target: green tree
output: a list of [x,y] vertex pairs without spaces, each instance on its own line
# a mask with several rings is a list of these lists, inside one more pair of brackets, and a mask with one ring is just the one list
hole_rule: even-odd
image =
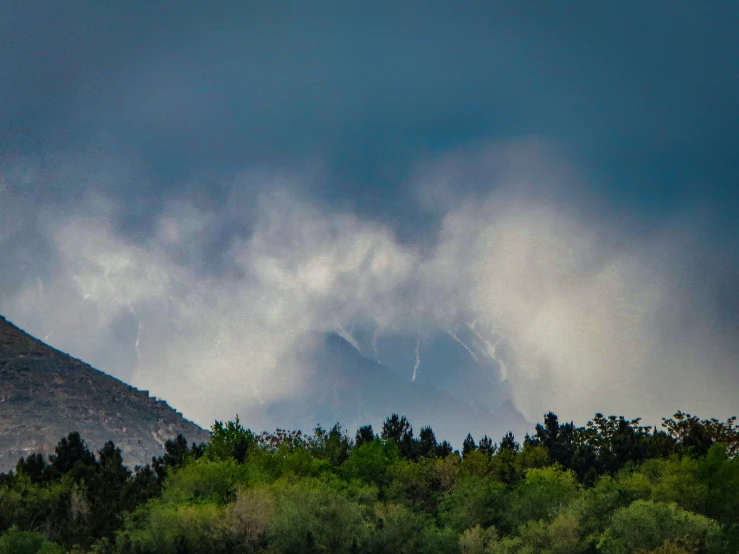
[[509,508],[509,493],[505,484],[491,478],[472,475],[463,475],[459,480],[455,488],[444,495],[440,502],[438,510],[439,521],[456,532],[461,533],[476,526],[485,529],[493,525],[499,527],[504,524]]
[[308,440],[311,452],[314,457],[326,460],[333,466],[339,466],[347,459],[351,446],[350,440],[342,428],[340,424],[336,423],[328,432],[319,426],[315,429],[312,437]]
[[384,421],[381,437],[387,441],[391,441],[396,444],[402,456],[409,459],[414,457],[414,450],[413,431],[411,425],[405,416],[400,416],[397,414],[393,414]]
[[340,471],[346,480],[360,479],[366,482],[382,486],[388,484],[390,479],[389,468],[399,457],[399,451],[394,442],[383,443],[379,438],[352,449],[347,459],[342,465]]
[[528,470],[524,479],[518,483],[511,496],[511,503],[509,515],[511,527],[515,528],[531,520],[539,520],[550,521],[559,514],[561,510],[577,497],[580,491],[580,487],[572,471],[553,466],[545,468]]
[[48,467],[49,475],[46,479],[57,478],[68,473],[72,475],[75,481],[80,481],[90,476],[95,471],[97,463],[94,455],[88,448],[78,432],[72,432],[66,438],[62,438],[55,448],[55,452],[49,456],[50,465]]
[[438,446],[436,438],[432,428],[428,426],[425,426],[421,428],[419,435],[419,452],[420,456],[435,456],[438,452]]
[[486,435],[484,435],[481,439],[478,445],[478,450],[484,454],[491,456],[495,454],[497,447],[493,442],[491,438]]
[[405,506],[394,503],[381,503],[375,506],[374,517],[374,525],[368,541],[368,552],[375,554],[382,554],[391,552],[402,554],[413,554],[423,552],[423,540],[422,533],[428,519]]
[[38,453],[29,454],[26,458],[21,458],[16,465],[16,473],[28,477],[32,482],[37,483],[43,482],[45,478],[49,476],[46,461],[42,455]]
[[515,440],[515,438],[512,432],[509,432],[502,438],[499,449],[503,450],[507,450],[513,452],[518,451],[520,445]]
[[466,456],[473,452],[477,451],[477,447],[473,438],[469,433],[463,441],[463,448],[462,452],[463,456]]
[[657,549],[667,541],[681,541],[694,546],[704,551],[720,538],[720,527],[716,522],[702,515],[691,513],[674,504],[670,504],[648,500],[637,500],[627,507],[617,510],[612,517],[608,526],[598,544],[598,548],[605,554],[631,554],[639,550]]
[[350,554],[360,545],[365,543],[369,530],[369,525],[365,520],[360,506],[340,493],[320,486],[316,487],[299,484],[282,488],[276,489],[277,501],[269,532],[269,541],[271,547],[284,554],[301,554],[307,552],[329,552],[337,554]]
[[358,428],[355,439],[355,446],[359,447],[364,444],[372,441],[375,439],[375,435],[371,425],[366,425]]
[[235,551],[247,554],[260,551],[268,545],[268,534],[275,509],[275,497],[267,488],[256,488],[240,489],[234,502],[227,509],[225,521],[227,532]]
[[224,423],[217,420],[211,428],[211,438],[204,451],[204,455],[209,459],[214,460],[224,460],[233,459],[240,463],[244,463],[247,457],[249,450],[253,448],[256,442],[256,438],[252,432],[242,426],[237,415],[235,420]]
[[495,527],[483,528],[479,524],[465,530],[459,538],[460,554],[489,554],[494,546],[498,541],[498,534]]
[[22,531],[15,528],[11,528],[0,535],[0,554],[63,554],[64,550],[58,545],[46,540],[44,534],[37,532]]

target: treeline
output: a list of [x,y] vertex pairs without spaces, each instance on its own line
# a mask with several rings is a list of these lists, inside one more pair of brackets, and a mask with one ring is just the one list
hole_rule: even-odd
[[119,449],[111,441],[94,455],[76,432],[62,439],[48,459],[36,454],[20,460],[15,471],[0,476],[0,554],[144,554],[309,553],[612,554],[737,553],[739,547],[739,428],[734,417],[726,421],[706,420],[678,412],[658,429],[641,425],[640,420],[598,414],[583,427],[561,422],[550,412],[520,444],[510,432],[499,440],[467,436],[458,452],[447,441],[437,441],[432,428],[422,427],[416,436],[406,417],[393,414],[376,434],[372,426],[363,426],[350,438],[338,424],[327,430],[318,426],[311,434],[281,430],[256,435],[238,420],[214,423],[209,443],[190,446],[182,435],[166,443],[164,454],[145,467],[125,468]]

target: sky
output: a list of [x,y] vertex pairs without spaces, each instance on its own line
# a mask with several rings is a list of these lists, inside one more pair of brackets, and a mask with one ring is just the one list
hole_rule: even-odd
[[317,333],[358,327],[383,336],[415,337],[418,343],[460,325],[476,324],[508,342],[504,379],[512,401],[533,422],[549,409],[582,423],[597,410],[656,420],[679,409],[721,419],[736,412],[739,387],[739,192],[739,4],[716,2],[235,2],[32,3],[8,0],[0,9],[0,313],[38,337],[140,388],[150,389],[202,425],[288,398],[306,381],[301,354]]

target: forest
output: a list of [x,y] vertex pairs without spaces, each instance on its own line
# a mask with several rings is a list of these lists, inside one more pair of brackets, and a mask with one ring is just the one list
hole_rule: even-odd
[[599,414],[582,426],[562,422],[551,412],[520,442],[510,433],[500,439],[465,437],[461,451],[438,439],[428,426],[415,433],[408,419],[393,413],[377,431],[364,425],[351,438],[338,423],[329,429],[318,427],[308,435],[298,431],[252,432],[238,420],[214,423],[208,444],[189,444],[182,435],[166,443],[163,454],[144,467],[126,468],[119,449],[111,442],[93,454],[77,432],[61,439],[50,457],[34,454],[18,461],[15,471],[0,475],[0,554],[45,554],[408,553],[513,554],[671,554],[739,552],[739,431],[735,416],[723,422],[678,412],[655,427],[641,425],[640,420]]

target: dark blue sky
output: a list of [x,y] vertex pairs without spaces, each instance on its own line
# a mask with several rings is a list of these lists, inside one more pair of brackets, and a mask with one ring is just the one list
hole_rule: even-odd
[[[125,157],[159,186],[176,187],[191,174],[227,174],[255,162],[285,166],[307,159],[319,160],[335,180],[320,191],[328,197],[343,197],[374,213],[390,209],[403,198],[402,186],[414,158],[478,141],[535,137],[554,142],[590,176],[592,184],[611,200],[655,218],[694,202],[712,211],[715,220],[735,232],[739,147],[739,6],[730,2],[622,2],[310,3],[223,3],[217,8],[193,2],[57,3],[4,2],[1,11],[0,151],[3,155],[69,151]],[[147,193],[131,185],[118,193],[130,199]]]

